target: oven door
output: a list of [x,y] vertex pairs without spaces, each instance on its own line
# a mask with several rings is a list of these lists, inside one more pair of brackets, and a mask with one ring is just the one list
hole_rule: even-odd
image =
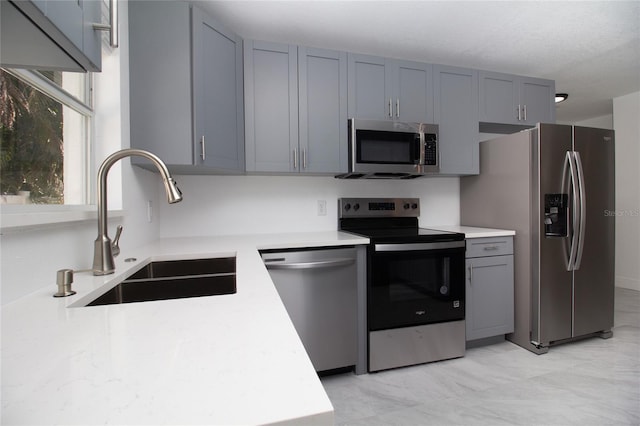
[[465,241],[451,241],[450,242],[416,243],[374,244],[370,245],[368,272],[368,326],[371,331],[442,322],[464,319],[465,305]]

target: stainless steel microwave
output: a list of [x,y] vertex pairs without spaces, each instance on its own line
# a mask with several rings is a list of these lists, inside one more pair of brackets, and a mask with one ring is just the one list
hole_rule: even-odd
[[391,179],[409,179],[439,172],[438,126],[433,124],[417,123],[410,123],[391,121],[365,120],[350,118],[348,124],[349,169],[347,173],[335,176],[339,178],[349,179],[364,178]]

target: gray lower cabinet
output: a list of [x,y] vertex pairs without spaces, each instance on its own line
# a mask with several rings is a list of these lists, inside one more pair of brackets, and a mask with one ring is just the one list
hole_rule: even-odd
[[503,335],[514,331],[514,278],[513,237],[508,237],[467,239],[466,270],[466,311],[465,316],[467,341]]
[[539,122],[548,123],[555,123],[555,82],[551,80],[540,79],[485,71],[480,71],[480,79],[479,96],[480,122],[519,125],[531,127]]
[[2,0],[0,15],[2,19],[1,27],[1,66],[20,68],[32,68],[42,70],[77,71],[101,71],[101,47],[102,32],[93,29],[93,23],[101,23],[101,10],[102,2],[98,0]]
[[399,60],[359,54],[350,53],[348,57],[349,117],[364,119],[395,120],[406,122],[433,122],[433,87],[432,68],[431,64]]
[[[129,3],[130,75],[131,127],[131,147],[152,151],[166,162],[171,171],[179,174],[244,173],[244,131],[242,71],[242,40],[196,7],[183,2],[147,1]],[[132,163],[155,170],[150,163],[133,156]]]
[[348,156],[347,145],[347,76],[346,53],[258,41],[244,40],[246,150],[246,172],[265,173],[292,173],[333,174],[346,172]]
[[439,127],[440,169],[440,174],[459,175],[470,175],[479,173],[479,142],[478,119],[478,71],[470,69],[435,65],[434,70],[434,90],[435,122]]

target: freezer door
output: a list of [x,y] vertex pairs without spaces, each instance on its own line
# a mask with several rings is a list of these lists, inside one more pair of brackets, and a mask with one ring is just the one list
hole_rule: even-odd
[[614,293],[614,283],[615,217],[613,213],[615,209],[614,132],[610,130],[574,127],[574,148],[581,173],[584,198],[582,202],[585,220],[582,225],[581,241],[576,262],[577,269],[574,273],[574,316],[573,337],[601,331],[608,331],[613,327]]
[[567,235],[554,235],[548,231],[545,220],[549,221],[549,199],[564,194],[569,203],[568,218],[573,217],[573,205],[571,201],[573,195],[567,182],[567,152],[571,152],[571,126],[538,124],[538,138],[532,137],[532,152],[534,163],[532,181],[532,207],[534,211],[532,218],[532,305],[531,340],[545,346],[554,341],[571,337],[572,317],[572,272],[568,270],[568,259],[569,247],[572,237],[573,220],[568,223]]

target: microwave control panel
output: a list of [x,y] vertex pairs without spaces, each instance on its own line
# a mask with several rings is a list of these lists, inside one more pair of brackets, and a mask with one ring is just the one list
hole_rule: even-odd
[[425,139],[425,165],[429,165],[433,166],[438,165],[437,138],[436,134],[429,133],[425,133],[424,137]]

